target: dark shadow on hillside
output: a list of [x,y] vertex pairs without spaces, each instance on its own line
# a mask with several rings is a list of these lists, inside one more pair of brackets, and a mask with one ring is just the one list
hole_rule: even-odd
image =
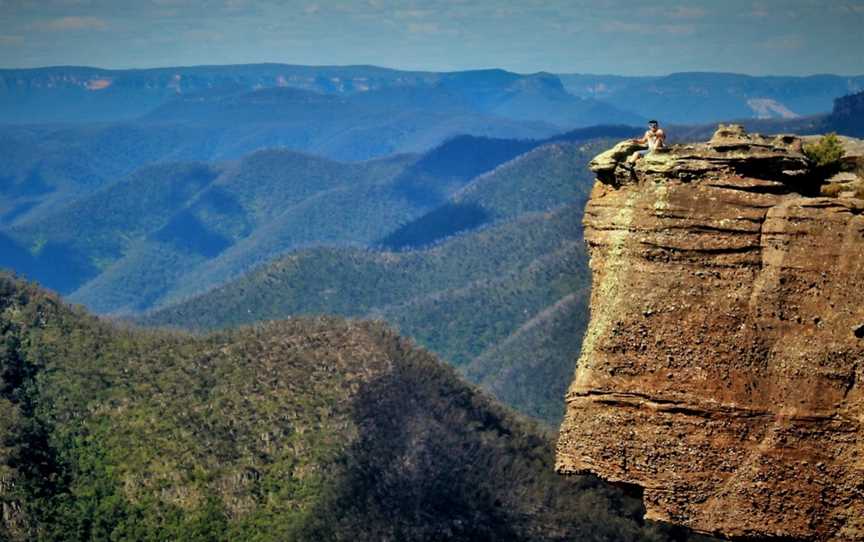
[[67,247],[51,242],[47,243],[35,251],[35,255],[4,234],[0,233],[0,268],[6,268],[14,270],[21,276],[41,284],[62,294],[70,293],[98,273],[98,269],[84,256]]
[[221,235],[210,230],[195,216],[191,212],[183,211],[177,215],[167,224],[153,235],[153,239],[170,244],[179,250],[196,253],[209,258],[215,257],[231,245],[231,241]]
[[554,472],[551,440],[532,430],[475,390],[461,383],[451,369],[436,363],[428,353],[405,350],[404,345],[393,345],[391,359],[398,359],[392,370],[362,385],[349,409],[360,434],[338,463],[342,471],[332,491],[313,513],[302,538],[324,540],[442,540],[489,541],[528,540],[590,540],[624,542],[642,540],[687,540],[687,534],[669,527],[643,523],[644,508],[640,500],[591,476],[561,477]]
[[0,177],[0,194],[16,197],[44,195],[55,190],[45,180],[38,167],[34,167],[24,180],[20,181],[11,176],[4,176]]
[[374,244],[386,250],[398,250],[415,249],[430,245],[438,241],[464,231],[473,229],[485,224],[490,221],[492,217],[482,206],[471,203],[467,204],[448,202],[413,221],[403,225],[393,232]]

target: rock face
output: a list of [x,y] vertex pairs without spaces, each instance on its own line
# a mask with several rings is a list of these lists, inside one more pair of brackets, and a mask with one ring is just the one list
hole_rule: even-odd
[[860,137],[864,134],[864,92],[858,92],[858,93],[835,99],[834,104],[833,111],[830,117],[830,122],[833,128],[848,134]]
[[598,178],[584,216],[593,277],[590,322],[575,377],[567,396],[567,414],[560,430],[556,469],[563,474],[593,472],[608,480],[641,486],[649,519],[673,522],[702,532],[736,536],[764,536],[812,540],[864,540],[864,200],[817,197],[820,181],[813,177],[797,136],[750,136],[737,126],[722,126],[709,143],[677,146],[647,156],[631,170],[620,162],[633,147],[625,141],[591,162]]

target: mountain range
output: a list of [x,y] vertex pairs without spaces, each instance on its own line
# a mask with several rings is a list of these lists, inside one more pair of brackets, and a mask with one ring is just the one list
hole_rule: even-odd
[[[149,324],[210,329],[301,314],[331,313],[385,319],[511,405],[535,417],[555,423],[560,415],[563,376],[571,371],[585,319],[586,263],[579,244],[581,209],[592,180],[584,164],[606,144],[640,133],[638,128],[606,125],[546,136],[569,124],[642,118],[592,96],[576,96],[578,86],[593,85],[595,94],[639,104],[636,87],[667,97],[698,120],[702,100],[725,112],[741,97],[786,95],[814,108],[833,93],[857,87],[857,78],[752,78],[722,74],[679,74],[665,78],[611,78],[593,81],[589,76],[521,75],[498,70],[450,73],[404,72],[369,67],[323,68],[264,65],[117,71],[73,68],[3,71],[1,100],[31,123],[0,126],[4,164],[0,177],[0,266],[9,267],[100,313],[136,318]],[[847,133],[859,127],[860,105],[854,96],[838,100],[832,114],[795,118],[749,120],[772,131],[824,131],[835,126]],[[707,125],[672,126],[672,138],[696,137]],[[459,135],[475,120],[478,133],[503,133],[509,137]],[[37,110],[58,115],[54,120],[40,117]],[[67,124],[33,124],[41,120],[63,121]],[[54,99],[57,107],[35,107]]]
[[738,118],[762,132],[861,134],[864,123],[864,77],[785,78],[692,72],[652,78],[488,71],[442,73],[401,71],[367,66],[313,67],[269,64],[128,70],[62,67],[0,71],[0,264],[41,286],[0,271],[0,540],[484,540],[698,540],[685,531],[645,522],[639,493],[582,476],[559,477],[553,473],[550,426],[559,424],[587,322],[591,280],[582,232],[583,210],[595,180],[587,161],[616,142],[639,134],[646,118],[659,117],[675,142],[704,138],[716,121]]
[[590,124],[613,123],[637,118],[658,117],[669,123],[698,123],[751,118],[787,118],[817,114],[830,110],[832,99],[864,90],[864,76],[817,75],[806,77],[750,76],[730,73],[688,72],[663,76],[635,77],[606,75],[537,73],[525,75],[499,70],[480,70],[460,72],[403,71],[371,66],[304,66],[277,64],[253,64],[226,66],[171,67],[155,69],[111,70],[82,67],[55,67],[34,69],[0,70],[0,123],[110,122],[135,120],[167,104],[188,103],[188,96],[236,96],[262,89],[285,88],[307,91],[299,96],[362,97],[362,103],[390,103],[402,109],[425,105],[428,110],[444,107],[458,107],[503,118],[549,122],[565,129]]
[[[577,130],[549,140],[509,140],[463,136],[450,140],[420,156],[402,155],[359,163],[345,163],[282,149],[256,151],[235,162],[172,162],[145,166],[120,180],[60,206],[46,198],[42,212],[18,217],[11,226],[0,227],[0,240],[6,248],[0,255],[0,265],[8,266],[101,312],[134,312],[200,292],[291,249],[320,244],[364,246],[376,245],[436,208],[478,176],[536,147],[560,141],[587,142],[605,134],[612,137],[636,133],[628,127]],[[589,153],[584,152],[572,166],[581,172]]]
[[[17,270],[100,312],[131,315],[152,311],[140,321],[151,324],[208,329],[300,314],[328,313],[385,319],[443,358],[457,365],[465,376],[523,412],[555,424],[561,416],[563,385],[572,369],[586,319],[587,266],[579,248],[581,207],[592,179],[584,165],[610,141],[638,134],[638,128],[601,127],[578,130],[543,140],[515,140],[460,136],[419,155],[409,154],[358,163],[339,162],[287,150],[260,150],[235,161],[166,163],[142,167],[128,177],[37,218],[24,215],[0,232],[0,264]],[[750,121],[776,130],[823,130],[828,126],[858,126],[854,96],[841,101],[833,114],[799,119]],[[457,262],[479,261],[492,254],[513,253],[495,266],[466,267],[461,274],[440,265],[441,253]],[[672,132],[679,137],[691,130],[691,136],[706,128],[696,126]],[[404,273],[415,268],[413,280]]]
[[[452,140],[418,158],[406,156],[357,164],[339,163],[287,151],[259,151],[228,167],[196,163],[151,166],[48,217],[11,228],[6,239],[14,247],[0,255],[10,265],[68,294],[69,299],[104,312],[133,314],[151,310],[141,323],[203,329],[322,313],[383,319],[462,369],[481,385],[496,378],[490,360],[476,362],[502,341],[513,356],[522,345],[523,329],[567,295],[571,327],[539,337],[549,345],[545,372],[524,374],[534,385],[528,389],[496,390],[498,398],[537,418],[555,423],[562,413],[563,383],[570,377],[581,334],[570,335],[567,329],[584,326],[588,283],[580,230],[581,210],[593,181],[584,164],[612,141],[601,134],[616,138],[636,133],[630,128],[609,127],[567,133],[552,141],[493,140],[466,136]],[[34,257],[27,248],[41,244]]]
[[65,304],[54,295],[5,274],[0,274],[0,503],[0,539],[13,541],[148,540],[226,541],[325,540],[563,540],[587,537],[601,541],[682,540],[677,530],[642,522],[640,500],[591,477],[560,477],[553,472],[550,435],[532,423],[510,413],[461,380],[448,367],[380,324],[325,318],[295,319],[199,337],[116,327]]

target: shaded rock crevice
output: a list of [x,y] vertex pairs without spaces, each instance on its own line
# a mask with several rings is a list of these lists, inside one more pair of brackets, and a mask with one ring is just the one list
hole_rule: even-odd
[[627,141],[599,156],[590,164],[598,177],[583,219],[593,278],[591,316],[576,374],[566,398],[567,411],[558,442],[557,468],[560,473],[595,473],[606,479],[643,487],[647,519],[676,523],[701,532],[731,536],[810,540],[864,540],[864,343],[854,332],[864,321],[864,199],[818,197],[821,181],[802,150],[802,140],[794,136],[767,137],[747,134],[735,126],[722,128],[706,143],[673,146],[662,153],[651,153],[631,168],[621,163],[633,148]]

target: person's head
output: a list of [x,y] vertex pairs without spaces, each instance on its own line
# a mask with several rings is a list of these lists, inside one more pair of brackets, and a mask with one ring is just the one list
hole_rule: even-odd
[[649,120],[648,125],[649,129],[653,131],[658,129],[659,125],[658,121],[654,120]]

